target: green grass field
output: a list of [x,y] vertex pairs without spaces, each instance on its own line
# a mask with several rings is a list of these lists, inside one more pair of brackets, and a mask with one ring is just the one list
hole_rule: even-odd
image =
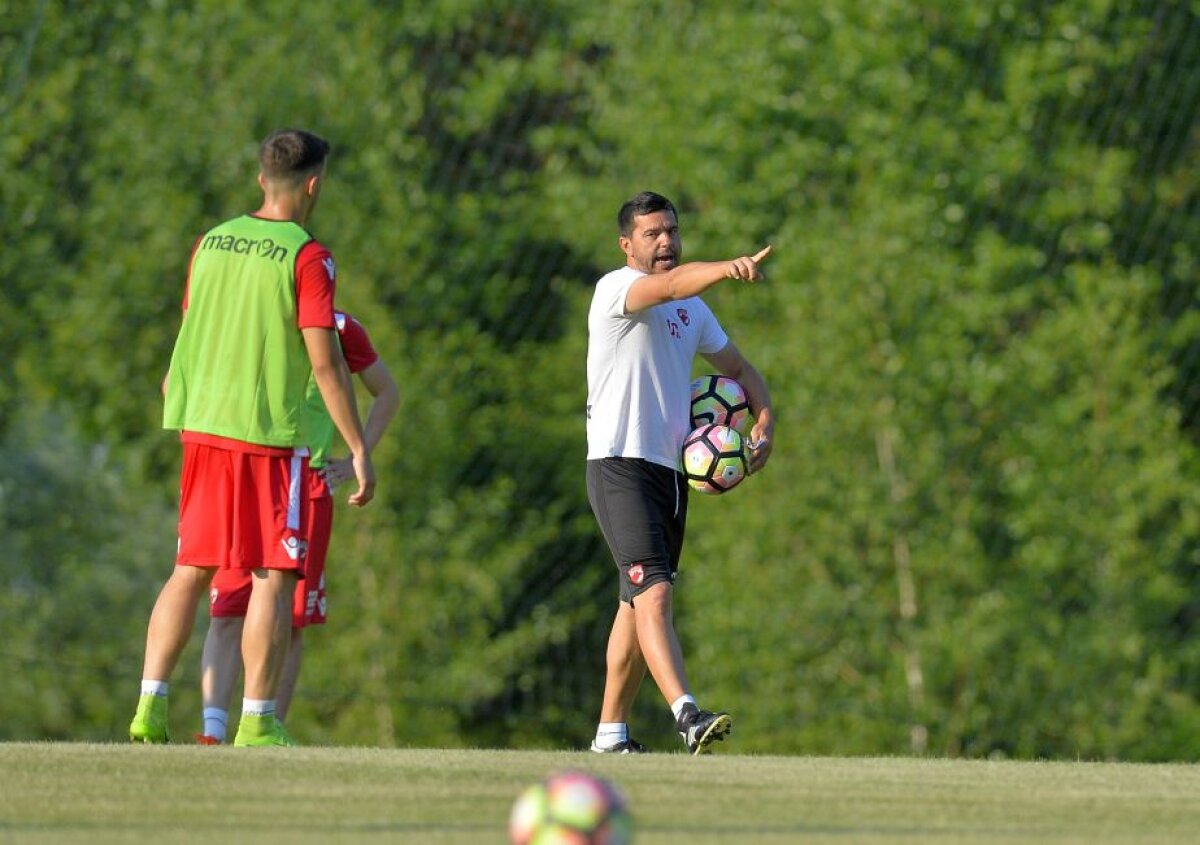
[[982,762],[905,759],[762,757],[721,754],[695,759],[682,754],[606,757],[585,753],[337,748],[255,749],[33,743],[0,745],[0,843],[116,842],[320,842],[505,843],[507,811],[520,788],[556,769],[581,768],[609,777],[626,791],[636,819],[636,843],[956,843],[1177,843],[1200,841],[1200,767],[1187,765]]

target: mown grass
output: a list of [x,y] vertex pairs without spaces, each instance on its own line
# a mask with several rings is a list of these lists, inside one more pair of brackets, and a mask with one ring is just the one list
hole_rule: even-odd
[[609,757],[580,753],[469,750],[330,748],[256,749],[31,743],[0,745],[0,842],[335,842],[504,843],[508,808],[521,787],[557,769],[583,768],[616,781],[630,798],[640,845],[691,843],[988,843],[1179,843],[1200,841],[1200,767],[1187,765],[985,762],[908,759],[768,757],[721,754],[695,759],[679,754]]

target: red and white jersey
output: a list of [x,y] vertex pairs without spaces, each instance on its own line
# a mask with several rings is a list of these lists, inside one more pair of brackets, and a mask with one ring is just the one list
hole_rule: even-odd
[[336,327],[344,356],[350,372],[356,374],[368,368],[378,360],[379,356],[373,346],[369,336],[362,324],[350,314],[335,310],[334,315]]

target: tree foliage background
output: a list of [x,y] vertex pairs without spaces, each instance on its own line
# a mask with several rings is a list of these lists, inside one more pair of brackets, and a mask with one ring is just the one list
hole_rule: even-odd
[[[330,178],[311,228],[338,256],[340,305],[360,316],[403,387],[404,408],[377,455],[381,495],[365,512],[339,511],[330,566],[330,625],[312,634],[292,731],[312,743],[579,747],[594,727],[616,584],[588,509],[583,485],[585,313],[593,281],[620,263],[613,216],[624,198],[649,187],[677,201],[688,257],[717,260],[775,244],[765,285],[717,287],[708,298],[733,338],[769,379],[779,419],[772,465],[726,498],[694,498],[676,615],[700,702],[735,713],[739,751],[1193,760],[1200,756],[1200,342],[1198,336],[1200,18],[1193,3],[1072,0],[987,4],[846,0],[729,3],[445,0],[319,4],[0,2],[0,338],[0,529],[0,738],[121,739],[136,695],[146,616],[172,562],[178,443],[159,428],[158,384],[170,355],[191,239],[219,220],[256,207],[255,154],[259,139],[278,126],[305,125],[333,140]],[[198,629],[173,682],[173,723],[183,736],[198,723]],[[647,684],[633,729],[654,748],[674,748],[666,707]]]

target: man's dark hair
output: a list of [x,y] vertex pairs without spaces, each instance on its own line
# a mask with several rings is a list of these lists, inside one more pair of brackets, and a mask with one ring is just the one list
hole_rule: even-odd
[[272,180],[283,179],[299,180],[317,170],[325,161],[330,151],[330,145],[326,140],[308,131],[296,129],[283,129],[272,133],[260,144],[259,157],[261,170],[265,177]]
[[621,236],[628,237],[632,234],[634,218],[645,215],[665,210],[669,210],[678,220],[678,213],[669,199],[657,193],[646,191],[640,193],[623,204],[617,216],[618,229]]

